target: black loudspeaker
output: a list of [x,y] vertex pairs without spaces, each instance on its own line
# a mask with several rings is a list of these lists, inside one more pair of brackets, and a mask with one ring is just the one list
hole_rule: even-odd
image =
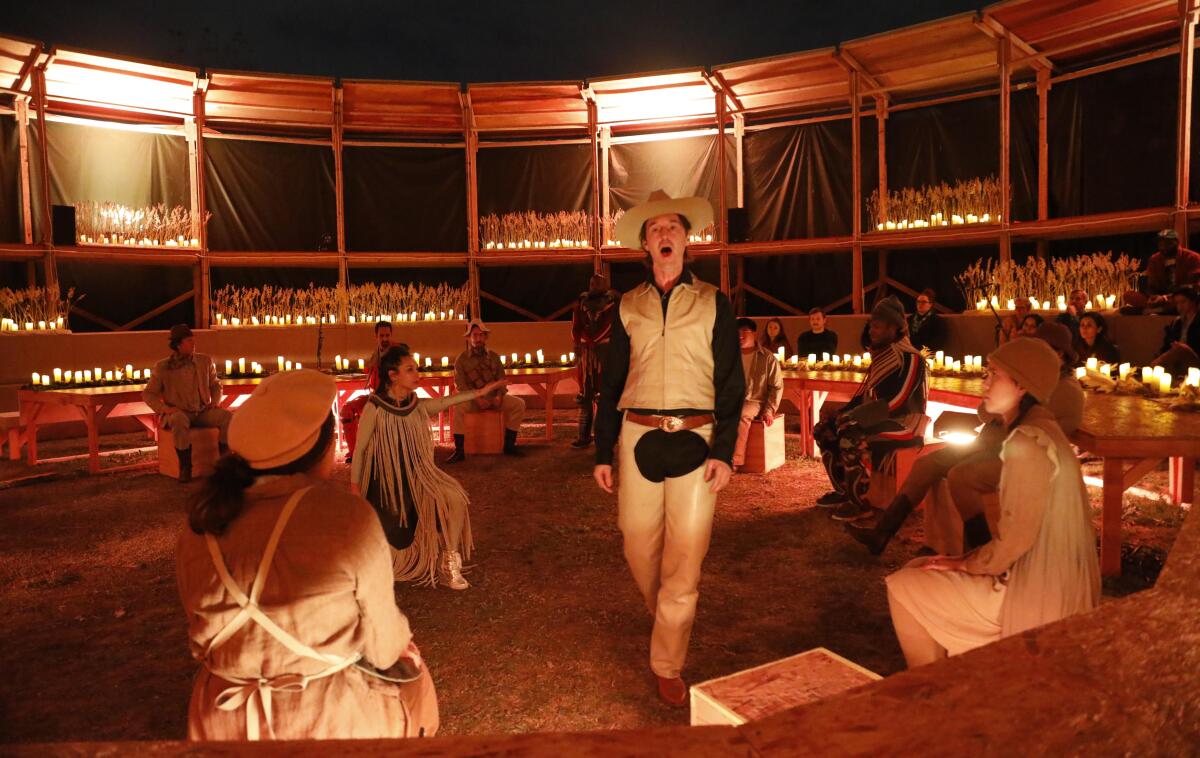
[[728,239],[730,243],[746,242],[750,242],[750,237],[749,218],[747,209],[743,208],[729,208],[727,211],[727,223]]
[[52,209],[52,235],[54,246],[74,246],[76,242],[76,210],[74,206],[54,205]]

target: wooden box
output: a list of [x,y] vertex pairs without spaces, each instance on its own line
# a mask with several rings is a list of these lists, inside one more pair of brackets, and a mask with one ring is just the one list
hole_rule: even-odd
[[767,473],[783,465],[786,457],[785,444],[785,416],[778,415],[771,426],[767,426],[761,421],[756,420],[752,423],[747,441],[744,463],[740,470],[746,473]]
[[824,648],[816,648],[803,653],[692,686],[690,690],[691,700],[691,725],[738,725],[757,720],[796,707],[821,700],[880,679],[878,675]]
[[[192,477],[199,477],[212,475],[219,453],[219,429],[207,427],[195,427],[190,430],[190,437],[192,445]],[[171,429],[160,428],[158,435],[158,451],[159,473],[172,478],[179,478],[179,461]]]
[[502,413],[496,410],[463,413],[464,428],[461,432],[464,436],[465,453],[469,455],[486,454],[499,454],[503,453],[504,433],[505,429]]

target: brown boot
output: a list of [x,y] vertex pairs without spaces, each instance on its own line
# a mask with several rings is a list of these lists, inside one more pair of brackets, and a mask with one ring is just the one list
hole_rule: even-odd
[[897,495],[873,527],[865,527],[850,523],[844,525],[847,533],[857,541],[866,546],[872,555],[879,555],[883,552],[890,540],[899,530],[915,506],[906,495]]
[[192,450],[190,447],[186,449],[177,449],[177,454],[179,465],[179,476],[178,481],[183,484],[191,483],[192,479]]

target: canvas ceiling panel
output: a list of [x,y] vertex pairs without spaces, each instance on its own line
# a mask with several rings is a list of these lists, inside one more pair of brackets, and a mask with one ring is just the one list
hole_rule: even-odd
[[187,143],[183,137],[135,132],[102,127],[49,121],[48,130],[51,204],[71,205],[82,201],[113,202],[132,208],[141,208],[161,203],[168,208],[190,205]]
[[[137,265],[116,265],[70,260],[58,260],[57,268],[61,291],[65,294],[74,287],[77,304],[85,310],[119,325],[127,323],[193,288],[192,269],[185,267]],[[192,299],[188,299],[169,310],[137,326],[136,330],[168,329],[177,322],[193,324],[194,306]],[[71,330],[83,332],[108,331],[105,327],[75,313],[70,319]]]
[[1054,217],[1081,215],[1173,205],[1178,77],[1178,58],[1170,57],[1054,85],[1049,94],[1050,215]]
[[477,155],[478,203],[480,215],[532,211],[547,213],[590,209],[592,149],[590,144],[579,144],[493,148],[480,149]]
[[465,151],[457,148],[347,147],[343,150],[347,250],[356,251],[397,251],[462,252],[467,249],[466,182]]
[[15,117],[4,115],[0,117],[0,242],[23,242],[22,213],[20,186],[20,162],[18,126]]
[[326,146],[225,139],[206,139],[205,143],[206,199],[212,217],[209,223],[209,248],[218,251],[316,251],[322,248],[336,250],[336,205],[332,149]]

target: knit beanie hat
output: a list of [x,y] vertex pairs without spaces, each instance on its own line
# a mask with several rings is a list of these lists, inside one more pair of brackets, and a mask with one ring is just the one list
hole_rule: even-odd
[[907,318],[902,303],[894,296],[889,296],[876,303],[869,317],[874,320],[880,320],[896,326],[903,331],[907,326]]
[[1020,337],[1003,344],[986,357],[989,364],[1000,368],[1039,402],[1045,404],[1049,399],[1056,387],[1060,376],[1060,359],[1048,343],[1040,339],[1025,337]]
[[1077,357],[1073,344],[1073,337],[1069,328],[1062,323],[1046,321],[1039,325],[1034,333],[1037,338],[1046,342],[1053,349],[1063,355],[1063,361],[1067,366],[1075,364]]

